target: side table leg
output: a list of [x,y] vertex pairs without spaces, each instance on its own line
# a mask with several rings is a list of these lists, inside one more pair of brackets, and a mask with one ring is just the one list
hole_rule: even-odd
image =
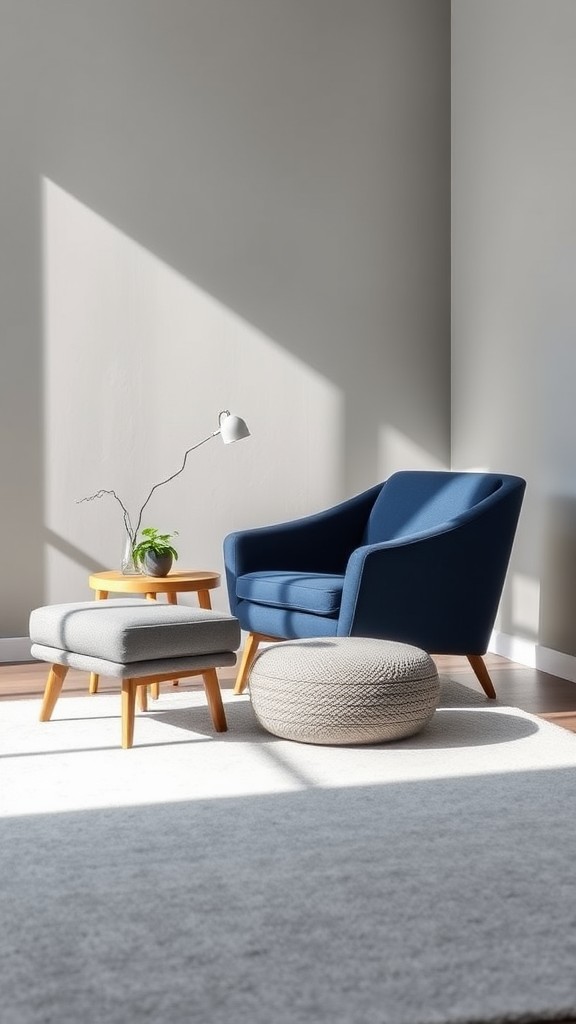
[[[175,606],[178,602],[178,597],[177,593],[169,592],[166,594],[167,602],[168,603]],[[172,686],[178,686],[179,684],[178,678],[172,681]]]
[[[160,687],[159,683],[155,682],[150,685],[150,697],[155,700],[159,699]],[[157,595],[154,593],[145,593],[146,600],[154,601],[157,599]]]
[[[95,673],[90,673],[89,690],[89,695],[97,694],[98,690],[99,680],[99,675]],[[103,600],[107,599],[108,595],[108,591],[95,591],[95,600]]]
[[212,606],[211,603],[210,594],[209,590],[198,590],[198,602],[200,607],[204,609],[211,610]]

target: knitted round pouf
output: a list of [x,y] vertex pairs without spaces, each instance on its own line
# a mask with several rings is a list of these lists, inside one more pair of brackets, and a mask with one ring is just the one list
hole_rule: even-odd
[[352,744],[375,743],[400,739],[418,732],[431,717],[438,703],[440,687],[436,667],[431,657],[424,650],[402,643],[368,638],[342,637],[294,640],[276,643],[257,655],[250,669],[249,680],[251,701],[257,719],[266,730],[280,737],[307,743],[328,744]]

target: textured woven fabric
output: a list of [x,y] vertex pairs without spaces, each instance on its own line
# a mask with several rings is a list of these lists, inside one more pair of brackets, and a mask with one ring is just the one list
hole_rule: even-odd
[[250,695],[255,714],[262,726],[270,732],[281,737],[310,743],[339,744],[375,743],[398,739],[418,732],[431,717],[438,703],[440,689],[436,665],[427,653],[413,646],[389,641],[350,637],[340,638],[318,638],[283,642],[265,649],[254,660],[249,675]]
[[237,620],[232,616],[215,611],[179,605],[172,605],[135,598],[51,605],[35,609],[30,616],[30,638],[32,643],[67,651],[124,665],[142,661],[195,656],[221,651],[235,651],[240,643],[240,630]]
[[31,653],[34,658],[53,664],[59,664],[113,678],[137,678],[165,674],[173,672],[175,677],[178,673],[196,669],[201,670],[232,665],[236,663],[236,655],[230,651],[222,651],[196,656],[140,661],[129,664],[123,664],[33,643]]

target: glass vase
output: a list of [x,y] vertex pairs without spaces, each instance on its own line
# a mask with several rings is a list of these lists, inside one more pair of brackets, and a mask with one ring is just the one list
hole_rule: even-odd
[[140,575],[140,570],[133,556],[133,545],[131,539],[127,536],[125,539],[121,562],[121,572],[125,575]]

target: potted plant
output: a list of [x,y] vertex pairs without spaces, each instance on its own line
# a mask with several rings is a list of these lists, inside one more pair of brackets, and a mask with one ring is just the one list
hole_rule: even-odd
[[161,534],[158,529],[149,527],[142,530],[142,539],[133,547],[133,554],[134,560],[144,574],[159,577],[166,576],[170,571],[174,559],[178,560],[178,554],[171,542],[172,537],[177,536],[177,530],[172,534]]

